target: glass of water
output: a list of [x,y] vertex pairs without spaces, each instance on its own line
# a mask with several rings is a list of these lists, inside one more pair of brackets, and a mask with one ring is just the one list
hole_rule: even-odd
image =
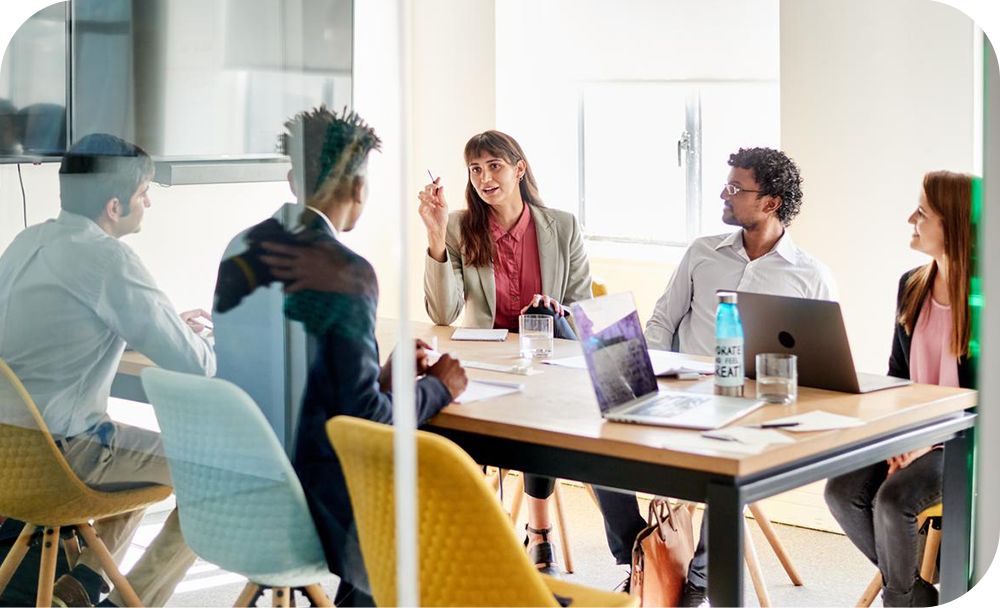
[[550,356],[553,350],[553,317],[546,315],[524,314],[519,316],[519,332],[520,356],[525,359],[538,358],[544,358]]
[[779,353],[761,353],[756,355],[756,395],[758,399],[777,404],[789,404],[795,401],[797,397],[797,359],[795,355]]

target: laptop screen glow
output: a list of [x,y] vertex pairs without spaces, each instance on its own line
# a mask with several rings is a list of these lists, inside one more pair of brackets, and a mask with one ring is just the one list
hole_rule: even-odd
[[655,392],[658,388],[637,312],[630,293],[620,293],[577,303],[572,307],[576,325],[579,332],[583,352],[601,411],[606,412],[614,407]]

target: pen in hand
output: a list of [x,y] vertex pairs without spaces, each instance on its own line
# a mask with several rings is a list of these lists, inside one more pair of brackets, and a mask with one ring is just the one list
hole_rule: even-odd
[[428,175],[431,180],[431,183],[434,184],[433,194],[436,195],[440,187],[436,184],[437,180],[430,171],[428,168],[426,171]]

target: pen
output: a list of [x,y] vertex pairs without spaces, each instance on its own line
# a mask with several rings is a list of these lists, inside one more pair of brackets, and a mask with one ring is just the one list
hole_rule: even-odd
[[520,391],[524,389],[524,385],[522,383],[491,380],[486,380],[476,379],[473,381],[483,384],[500,387],[515,389]]
[[716,432],[707,431],[701,433],[701,436],[705,438],[718,440],[722,441],[737,442],[741,442],[741,440],[733,436],[724,433],[720,433]]
[[[431,181],[433,185],[436,181],[436,179],[433,175],[429,169],[426,170],[426,171]],[[436,183],[433,191],[435,195],[436,193],[439,188],[440,187],[436,185]]]
[[767,429],[783,428],[794,427],[800,425],[800,422],[777,422],[773,423],[762,423],[754,428]]

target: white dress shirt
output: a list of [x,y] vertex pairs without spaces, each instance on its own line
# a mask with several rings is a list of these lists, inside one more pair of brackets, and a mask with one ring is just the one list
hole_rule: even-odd
[[679,352],[710,356],[714,353],[715,335],[716,291],[720,289],[828,300],[837,300],[835,281],[829,268],[797,247],[787,230],[769,253],[750,261],[743,244],[742,229],[732,233],[698,238],[688,248],[646,326],[645,336],[650,348],[670,350],[676,333]]
[[[211,345],[194,333],[182,320],[135,253],[128,246],[104,232],[93,220],[63,210],[58,218],[25,229],[14,240],[0,258],[0,355],[16,373],[34,400],[51,432],[58,438],[77,436],[107,419],[107,399],[126,343],[165,369],[214,376],[215,358]],[[0,420],[7,411],[11,404],[0,404]]]

